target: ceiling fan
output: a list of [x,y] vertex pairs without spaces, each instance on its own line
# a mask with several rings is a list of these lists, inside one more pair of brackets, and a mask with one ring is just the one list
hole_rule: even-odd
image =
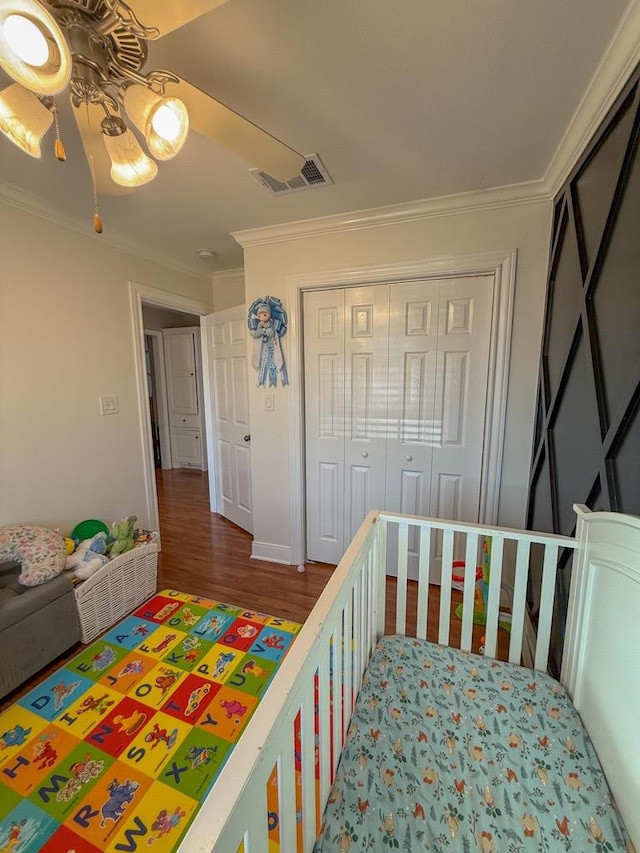
[[[306,161],[302,155],[171,71],[144,69],[148,54],[147,41],[158,39],[228,1],[220,0],[63,0],[0,0],[0,65],[15,82],[0,92],[0,131],[31,156],[40,157],[42,137],[55,121],[57,159],[66,159],[58,124],[56,97],[67,89],[92,176],[95,204],[94,229],[101,234],[102,225],[97,206],[97,193],[118,194],[151,181],[157,172],[156,160],[168,160],[180,151],[191,129],[223,146],[247,162],[284,182],[300,172]],[[150,156],[144,151],[130,125],[143,134]]]

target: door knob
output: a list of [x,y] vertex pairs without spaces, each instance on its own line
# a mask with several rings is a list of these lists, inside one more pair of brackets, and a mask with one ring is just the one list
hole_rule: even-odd
[[251,437],[250,434],[248,434],[244,436],[243,440],[246,442],[250,442]]
[[406,457],[406,461],[412,461],[412,455],[408,454]]
[[368,456],[368,452],[366,451],[362,451],[361,455],[363,458],[367,458]]

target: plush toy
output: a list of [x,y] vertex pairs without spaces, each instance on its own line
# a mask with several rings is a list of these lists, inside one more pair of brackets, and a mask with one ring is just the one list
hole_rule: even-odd
[[114,540],[110,546],[109,551],[111,558],[117,556],[126,552],[134,547],[134,532],[135,524],[137,520],[137,516],[130,516],[118,522],[114,522],[112,526],[111,535]]
[[94,536],[79,543],[75,551],[66,558],[66,569],[72,569],[76,576],[83,580],[89,577],[98,569],[108,562],[106,534],[103,532],[99,532]]

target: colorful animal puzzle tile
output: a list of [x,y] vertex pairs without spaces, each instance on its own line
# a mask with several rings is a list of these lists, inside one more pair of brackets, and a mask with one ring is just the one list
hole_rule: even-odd
[[[301,626],[274,616],[168,589],[156,594],[0,715],[0,851],[15,853],[93,853],[152,848],[152,853],[171,853],[175,851],[269,685]],[[277,812],[270,802],[269,820],[277,834]]]

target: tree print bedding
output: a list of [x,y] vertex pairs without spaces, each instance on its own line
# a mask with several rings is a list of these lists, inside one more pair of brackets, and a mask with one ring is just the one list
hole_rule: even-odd
[[316,853],[393,850],[516,853],[523,851],[593,851],[599,853],[633,850],[589,738],[564,688],[556,680],[533,670],[401,636],[382,638],[369,663],[326,809],[321,837],[316,844]]

